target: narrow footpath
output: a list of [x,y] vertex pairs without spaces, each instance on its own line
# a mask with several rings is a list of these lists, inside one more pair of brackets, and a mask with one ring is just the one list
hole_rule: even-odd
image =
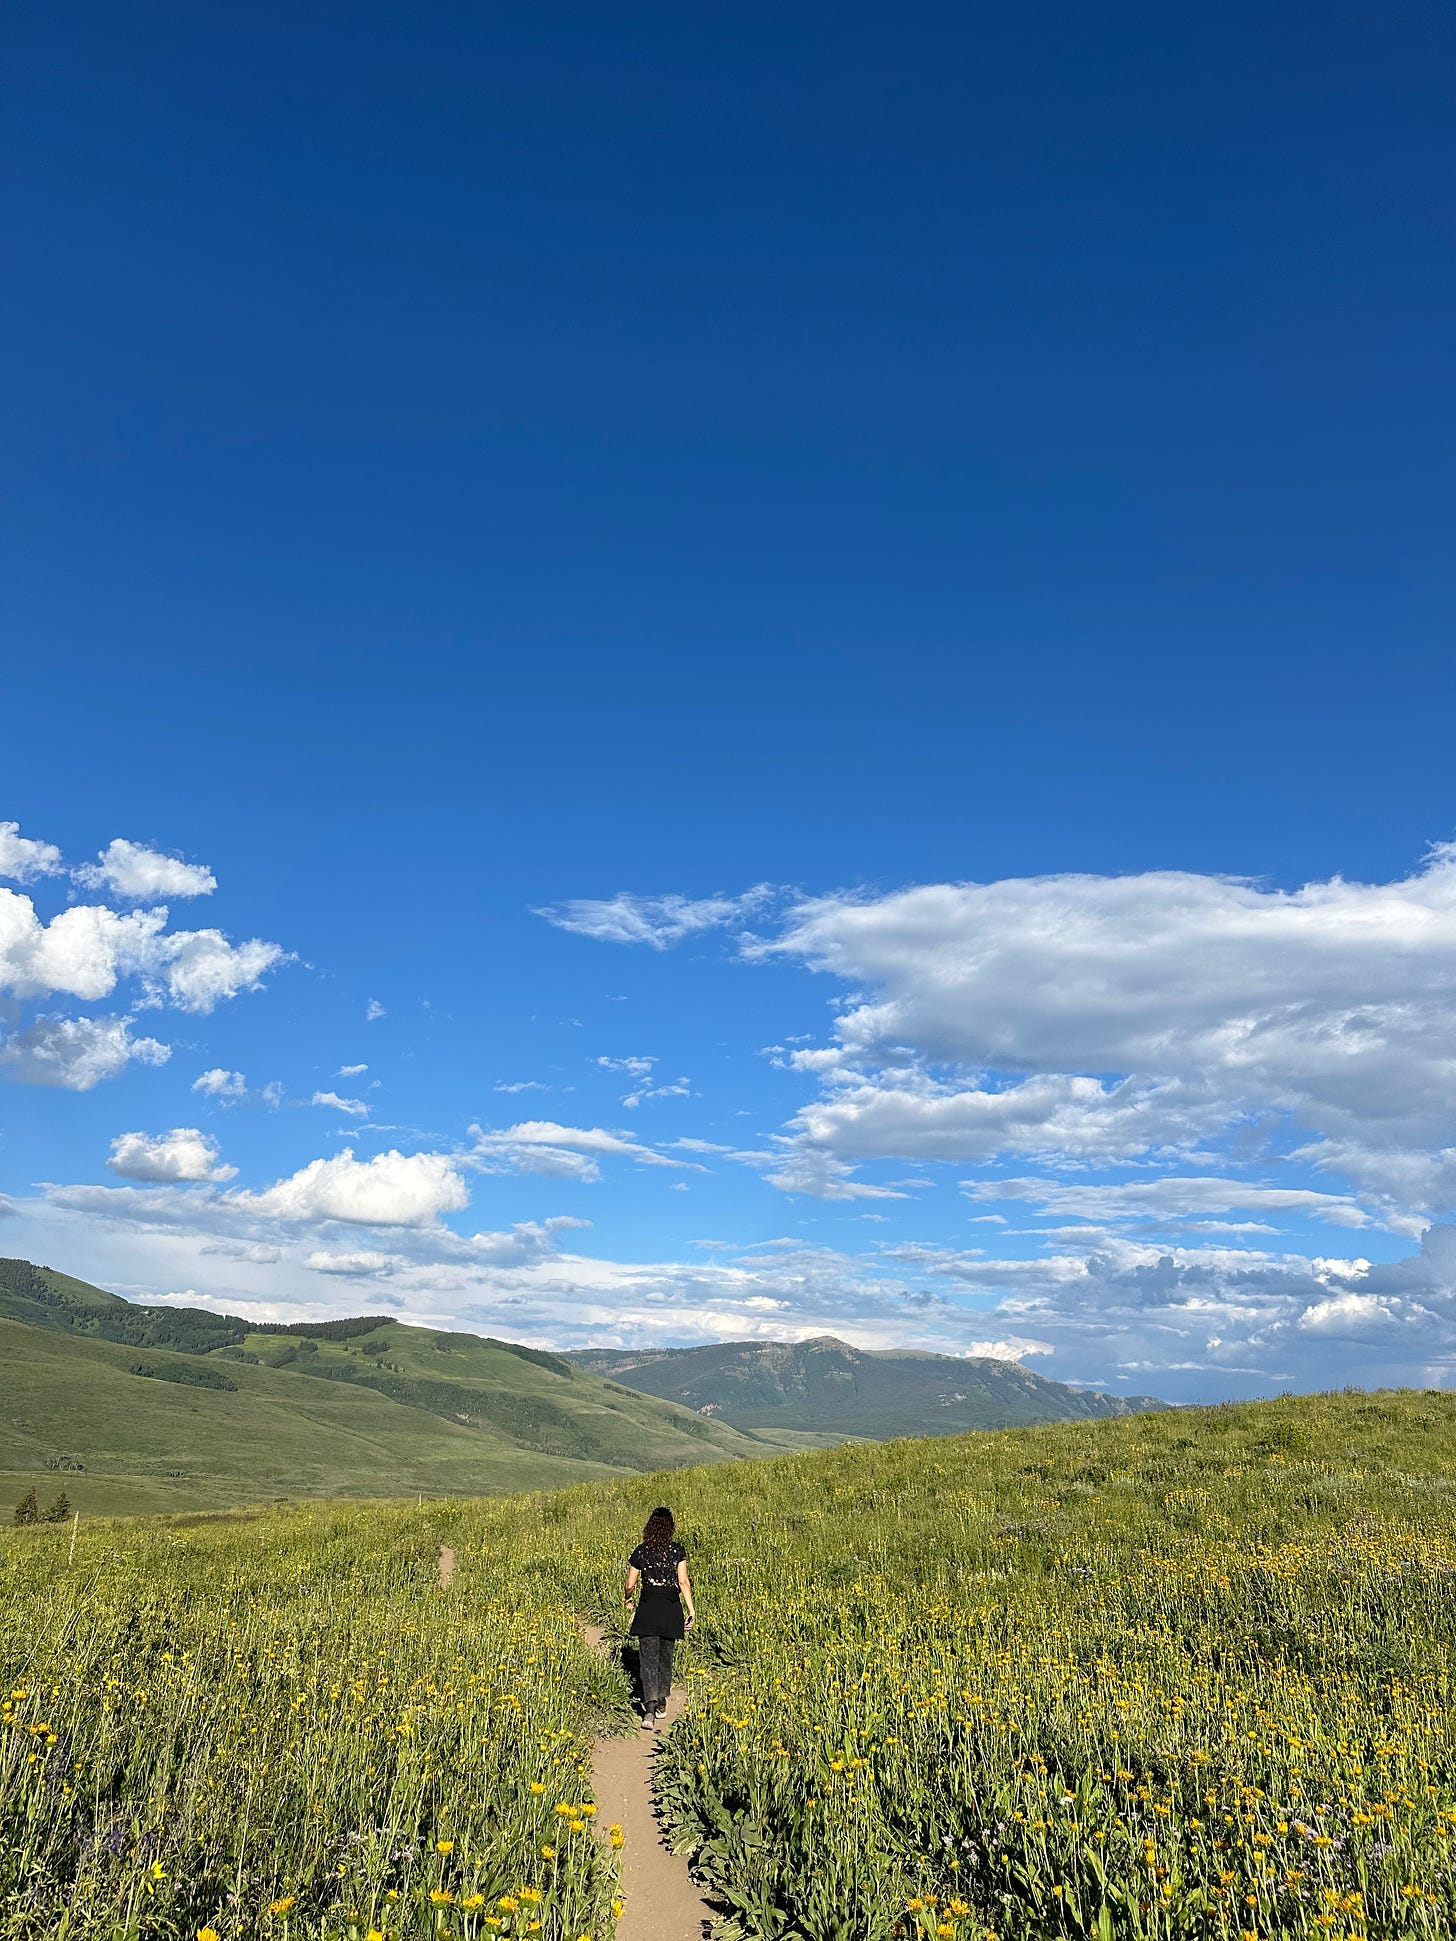
[[[683,1711],[682,1690],[676,1686],[668,1699],[664,1723],[656,1733],[636,1728],[631,1736],[600,1737],[594,1746],[592,1776],[597,1812],[595,1824],[600,1833],[614,1823],[622,1828],[621,1887],[624,1910],[616,1925],[616,1941],[705,1941],[711,1932],[715,1916],[696,1888],[685,1860],[670,1848],[656,1806],[653,1769],[660,1739]],[[437,1568],[441,1585],[448,1588],[455,1578],[456,1560],[453,1547],[440,1545]],[[584,1626],[582,1635],[593,1650],[601,1650],[606,1638],[601,1626]]]
[[[619,1824],[623,1831],[621,1891],[625,1906],[616,1928],[617,1941],[700,1941],[711,1932],[714,1916],[693,1882],[686,1860],[671,1850],[657,1811],[653,1770],[661,1734],[671,1727],[683,1709],[683,1692],[675,1688],[668,1701],[665,1722],[656,1734],[635,1727],[633,1735],[598,1738],[593,1755],[593,1783],[598,1825]],[[586,1626],[583,1634],[593,1649],[601,1649],[605,1635],[599,1626]]]

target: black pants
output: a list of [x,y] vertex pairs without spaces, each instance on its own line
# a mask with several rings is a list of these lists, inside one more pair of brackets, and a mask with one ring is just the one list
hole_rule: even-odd
[[643,1702],[649,1708],[664,1704],[670,1692],[675,1639],[670,1637],[642,1635],[637,1638]]

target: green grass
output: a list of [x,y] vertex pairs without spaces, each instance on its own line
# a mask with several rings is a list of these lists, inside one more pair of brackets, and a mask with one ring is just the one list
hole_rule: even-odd
[[[73,1563],[67,1529],[18,1530],[0,1543],[0,1677],[14,1693],[0,1740],[0,1932],[191,1940],[206,1925],[228,1941],[291,1937],[520,1935],[537,1919],[546,1941],[608,1941],[613,1855],[587,1832],[552,1839],[556,1802],[579,1807],[589,1737],[624,1720],[626,1685],[577,1644],[579,1616],[620,1621],[620,1564],[654,1502],[672,1502],[691,1556],[703,1625],[683,1654],[691,1700],[658,1765],[664,1805],[744,1934],[762,1941],[990,1941],[1255,1941],[1446,1937],[1456,1925],[1456,1536],[1456,1397],[1346,1394],[829,1451],[578,1486],[551,1494],[409,1506],[316,1507],[207,1522],[81,1523]],[[456,1584],[441,1592],[432,1563],[441,1539],[457,1550]]]
[[463,1495],[548,1487],[634,1469],[657,1469],[761,1455],[770,1446],[686,1409],[618,1386],[554,1356],[473,1335],[404,1327],[384,1317],[293,1330],[252,1331],[244,1321],[199,1311],[146,1307],[25,1262],[0,1261],[0,1512],[34,1487],[44,1506],[61,1486],[83,1513],[116,1513],[208,1508],[305,1496]]
[[[43,1505],[62,1487],[84,1514],[211,1508],[308,1495],[470,1494],[539,1487],[613,1473],[608,1463],[591,1464],[520,1449],[503,1432],[470,1428],[346,1382],[305,1379],[250,1365],[219,1364],[236,1388],[226,1393],[132,1374],[138,1351],[111,1342],[73,1339],[0,1320],[0,1505],[9,1506],[34,1485]],[[191,1373],[196,1359],[146,1352],[145,1366]],[[84,1470],[47,1467],[80,1462]]]

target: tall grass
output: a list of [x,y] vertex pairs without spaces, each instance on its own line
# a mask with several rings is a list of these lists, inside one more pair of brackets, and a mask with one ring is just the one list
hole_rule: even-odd
[[0,1738],[0,1933],[33,1936],[355,1936],[477,1930],[566,1941],[608,1930],[614,1865],[590,1833],[589,1751],[598,1722],[622,1707],[619,1683],[578,1641],[570,1610],[541,1588],[503,1576],[496,1594],[463,1599],[437,1583],[438,1512],[382,1508],[300,1512],[183,1528],[139,1525],[82,1530],[74,1567],[67,1567],[68,1534],[30,1533],[10,1547],[0,1593],[6,1699]]
[[[0,1545],[0,1647],[14,1692],[0,1736],[0,1933],[236,1937],[527,1933],[608,1941],[614,1888],[612,1847],[592,1837],[585,1765],[592,1732],[625,1719],[625,1683],[577,1641],[579,1616],[620,1617],[620,1561],[664,1491],[690,1549],[703,1625],[684,1655],[691,1702],[658,1764],[663,1802],[743,1934],[806,1941],[1191,1937],[1443,1937],[1456,1930],[1456,1740],[1450,1719],[1456,1622],[1456,1400],[1420,1395],[1322,1398],[832,1452],[516,1498],[402,1509],[306,1510],[194,1527],[84,1525],[72,1571],[64,1532],[20,1532]],[[435,1581],[440,1540],[457,1550],[454,1587]]]

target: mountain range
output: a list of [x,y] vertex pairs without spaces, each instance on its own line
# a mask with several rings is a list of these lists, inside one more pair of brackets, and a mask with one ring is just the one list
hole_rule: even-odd
[[411,1326],[379,1314],[308,1324],[268,1324],[192,1307],[134,1302],[30,1261],[0,1258],[0,1514],[34,1487],[43,1507],[61,1493],[86,1513],[201,1510],[300,1496],[468,1495],[557,1486],[619,1474],[763,1456],[851,1439],[942,1434],[1161,1408],[1148,1398],[1111,1398],[1057,1384],[1004,1361],[855,1349],[829,1336],[793,1344],[718,1344],[684,1350],[587,1350],[563,1355],[490,1338]]
[[1128,1414],[1165,1406],[1150,1397],[1114,1397],[1048,1380],[1011,1361],[907,1351],[863,1351],[829,1335],[792,1343],[726,1343],[683,1349],[577,1351],[564,1357],[580,1368],[750,1432],[793,1431],[877,1440]]

